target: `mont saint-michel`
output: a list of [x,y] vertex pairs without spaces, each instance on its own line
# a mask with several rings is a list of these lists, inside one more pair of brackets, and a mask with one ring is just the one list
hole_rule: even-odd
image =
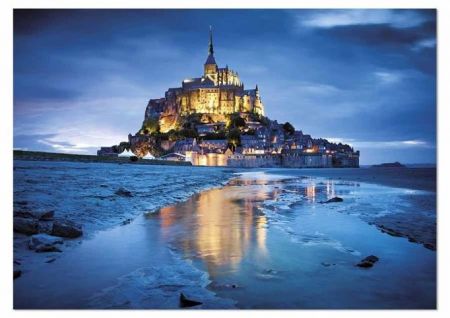
[[5,273],[14,276],[4,282],[13,286],[14,309],[176,309],[180,315],[195,309],[437,309],[437,254],[442,250],[437,241],[436,167],[424,165],[435,158],[436,100],[436,12],[432,10],[390,10],[146,9],[130,10],[14,9],[14,148],[12,200],[6,200],[5,214],[11,221],[2,222],[10,233],[9,253],[5,254]]
[[135,135],[129,134],[128,141],[109,147],[103,147],[96,153],[100,156],[116,156],[125,151],[130,151],[140,158],[149,155],[169,160],[189,161],[194,165],[208,166],[256,167],[359,167],[359,152],[346,144],[336,144],[322,138],[315,138],[296,129],[289,122],[279,123],[266,117],[262,96],[257,84],[251,89],[246,89],[239,73],[228,66],[219,67],[215,58],[212,31],[210,27],[207,59],[204,64],[202,76],[183,80],[180,87],[167,89],[163,98],[150,99],[145,111],[145,117],[141,128]]

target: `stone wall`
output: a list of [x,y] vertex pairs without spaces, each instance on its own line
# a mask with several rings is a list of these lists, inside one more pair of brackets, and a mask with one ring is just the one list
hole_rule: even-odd
[[332,167],[332,155],[323,154],[317,153],[319,154],[286,154],[282,155],[282,167],[301,168],[305,167],[314,168],[319,168]]
[[281,157],[278,155],[246,155],[244,156],[231,156],[228,160],[228,166],[233,167],[249,168],[264,167],[281,167]]

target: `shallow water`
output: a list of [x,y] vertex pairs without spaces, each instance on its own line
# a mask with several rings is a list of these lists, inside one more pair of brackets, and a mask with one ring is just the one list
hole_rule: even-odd
[[[176,202],[185,200],[193,194],[207,189],[225,184],[229,180],[231,170],[227,169],[202,167],[155,166],[101,163],[89,163],[45,161],[26,161],[14,160],[14,210],[54,210],[56,217],[71,219],[83,225],[86,234],[91,234],[96,231],[109,228],[146,211],[150,211]],[[116,195],[116,191],[122,188],[131,192],[132,198]]]
[[[406,225],[410,217],[424,214],[423,206],[418,207],[411,198],[421,197],[431,201],[425,214],[429,220],[421,215],[422,225],[435,235],[435,208],[433,193],[354,182],[345,182],[317,177],[280,176],[261,172],[242,173],[223,188],[209,190],[192,196],[186,201],[161,208],[154,213],[139,217],[130,224],[100,232],[91,239],[85,240],[78,246],[64,252],[55,262],[48,264],[43,261],[15,281],[14,296],[15,308],[178,308],[179,293],[183,292],[189,297],[203,302],[200,308],[436,308],[436,253],[404,238],[387,235],[368,222],[395,215],[403,215]],[[372,254],[381,258],[371,269],[362,269],[355,266],[362,258]],[[322,204],[326,199],[335,196],[345,198],[343,203]]]

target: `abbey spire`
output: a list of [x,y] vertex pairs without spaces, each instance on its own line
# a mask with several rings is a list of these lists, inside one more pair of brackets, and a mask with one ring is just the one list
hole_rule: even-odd
[[208,51],[208,55],[207,59],[205,63],[205,67],[207,65],[216,65],[216,62],[214,56],[213,42],[212,33],[212,26],[210,26],[209,40]]
[[212,31],[212,26],[210,26],[210,30],[209,45],[209,49],[208,51],[209,55],[213,55],[214,53],[213,46]]

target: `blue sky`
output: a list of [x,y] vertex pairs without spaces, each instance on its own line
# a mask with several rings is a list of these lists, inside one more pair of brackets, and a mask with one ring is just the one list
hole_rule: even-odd
[[141,125],[148,99],[162,97],[167,88],[180,86],[182,79],[201,75],[207,51],[209,25],[213,25],[216,62],[222,67],[227,64],[238,73],[248,89],[258,84],[265,107],[266,115],[281,122],[290,121],[297,129],[314,136],[349,143],[361,151],[361,164],[368,164],[398,160],[407,163],[431,163],[436,161],[436,12],[432,10],[14,10],[14,148],[75,153],[94,153],[99,146],[108,146],[127,140],[128,133],[135,133]]

